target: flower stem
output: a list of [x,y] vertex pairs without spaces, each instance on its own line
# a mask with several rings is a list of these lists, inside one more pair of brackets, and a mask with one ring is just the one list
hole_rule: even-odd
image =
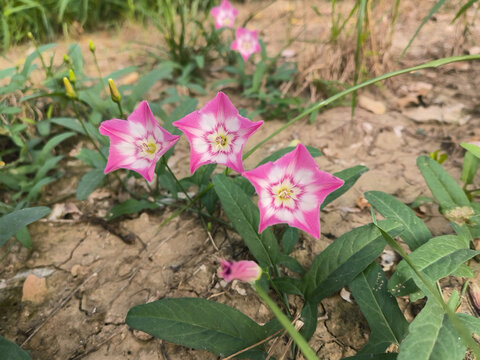
[[307,360],[319,360],[315,353],[310,347],[305,339],[295,328],[290,322],[286,315],[281,311],[275,303],[262,288],[255,283],[254,286],[255,289],[264,302],[270,309],[278,320],[295,342]]

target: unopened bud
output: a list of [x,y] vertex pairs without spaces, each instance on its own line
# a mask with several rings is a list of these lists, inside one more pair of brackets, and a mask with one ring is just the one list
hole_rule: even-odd
[[89,40],[89,48],[92,53],[96,52],[95,51],[95,46],[92,40]]
[[27,36],[30,40],[34,40],[33,34],[30,32],[29,33],[28,31]]
[[117,103],[119,103],[121,100],[121,95],[118,90],[113,80],[113,79],[109,78],[108,81],[109,86],[112,100]]
[[63,58],[64,63],[69,64],[70,64],[70,59],[68,55],[66,53]]
[[71,83],[67,77],[64,77],[63,80],[66,92],[67,97],[71,98],[69,99],[74,99],[76,96],[76,94]]
[[73,70],[71,68],[69,71],[69,79],[71,83],[75,83],[76,82],[76,78]]
[[1,161],[0,162],[0,168],[4,167],[6,165],[5,162]]

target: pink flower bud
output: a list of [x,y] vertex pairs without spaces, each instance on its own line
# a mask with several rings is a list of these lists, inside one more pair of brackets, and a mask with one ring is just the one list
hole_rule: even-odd
[[256,262],[252,261],[234,261],[220,260],[221,267],[218,272],[218,275],[223,278],[228,282],[236,279],[241,281],[253,283],[261,277],[262,271],[260,267]]

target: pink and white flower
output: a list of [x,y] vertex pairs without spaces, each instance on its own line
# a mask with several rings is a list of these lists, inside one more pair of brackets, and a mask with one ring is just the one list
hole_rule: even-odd
[[129,169],[135,171],[144,177],[149,182],[153,180],[156,163],[165,152],[178,141],[179,136],[173,135],[168,132],[161,127],[154,117],[147,102],[143,101],[128,117],[128,121],[117,119],[107,120],[102,122],[99,130],[102,135],[110,136],[110,144],[108,161],[105,170],[105,174],[121,168]]
[[228,0],[222,0],[221,5],[215,7],[211,9],[211,13],[215,20],[215,28],[217,29],[225,27],[233,28],[234,26],[235,19],[238,13],[238,11],[232,6]]
[[248,261],[244,260],[240,261],[233,261],[221,260],[220,263],[221,267],[218,272],[219,276],[225,279],[225,281],[229,282],[233,280],[240,280],[240,281],[252,283],[261,278],[262,270],[258,264],[253,261]]
[[238,111],[224,93],[219,92],[215,98],[207,103],[201,111],[195,111],[172,124],[184,132],[190,144],[191,150],[190,170],[192,174],[201,166],[208,163],[214,163],[223,164],[240,173],[244,170],[242,162],[242,150],[248,139],[263,123],[263,121],[253,122],[239,115]]
[[303,144],[298,144],[294,150],[274,162],[269,162],[254,169],[241,174],[248,179],[254,186],[259,197],[260,220],[259,227],[259,233],[269,226],[279,223],[285,223],[303,230],[318,239],[320,235],[320,228],[319,209],[326,196],[343,185],[344,181],[328,173],[319,170],[313,158]]
[[239,52],[244,60],[246,62],[253,53],[260,52],[261,48],[258,39],[257,31],[250,31],[244,28],[236,28],[236,38],[231,45],[231,49]]

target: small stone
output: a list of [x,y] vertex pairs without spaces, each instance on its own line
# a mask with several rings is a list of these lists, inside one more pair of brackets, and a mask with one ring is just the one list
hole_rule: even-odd
[[30,301],[34,303],[42,303],[44,299],[47,292],[46,278],[40,278],[33,274],[29,274],[25,280],[23,285],[22,296],[22,302],[26,301]]
[[71,269],[71,273],[73,277],[77,277],[79,275],[84,275],[85,273],[85,268],[79,264],[74,264]]
[[382,102],[375,100],[363,95],[358,96],[358,102],[359,106],[366,110],[378,115],[384,114],[386,111],[386,106]]
[[133,335],[138,339],[145,342],[150,340],[154,337],[153,336],[149,334],[139,330],[133,330]]

